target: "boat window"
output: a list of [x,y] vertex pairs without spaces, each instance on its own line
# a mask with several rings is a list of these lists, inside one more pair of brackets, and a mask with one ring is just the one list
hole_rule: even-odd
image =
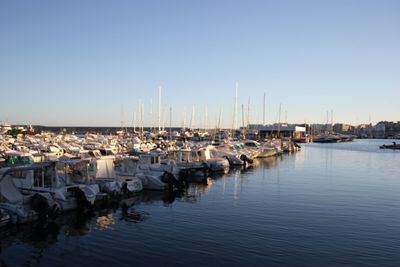
[[21,170],[17,170],[12,172],[11,171],[10,176],[12,176],[14,178],[25,178],[26,176],[26,171]]
[[246,146],[251,147],[256,147],[256,144],[254,143],[246,143]]
[[34,186],[47,187],[51,187],[52,185],[52,178],[55,177],[54,172],[51,168],[44,168],[42,169],[35,169],[34,172]]

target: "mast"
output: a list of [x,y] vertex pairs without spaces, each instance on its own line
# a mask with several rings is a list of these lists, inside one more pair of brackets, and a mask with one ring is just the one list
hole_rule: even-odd
[[144,128],[144,103],[142,103],[141,110],[141,130],[143,136]]
[[192,131],[194,126],[195,112],[195,107],[193,104],[192,109],[191,120],[190,124],[190,128]]
[[206,132],[208,127],[208,107],[206,104],[205,109],[205,119],[204,132]]
[[122,120],[120,122],[121,126],[121,130],[123,130],[123,126],[124,122],[123,120],[124,114],[124,108],[122,103],[121,108],[120,119]]
[[153,132],[154,123],[153,112],[153,103],[152,98],[150,98],[149,103],[149,111],[150,121],[151,129],[150,127],[150,132]]
[[241,105],[242,109],[242,127],[244,128],[245,123],[244,120],[244,105],[243,104]]
[[162,90],[161,86],[159,87],[158,98],[158,131],[161,131],[161,94],[162,94],[161,90]]
[[238,82],[236,82],[235,97],[234,107],[233,116],[232,132],[232,134],[234,130],[237,129],[237,114],[238,98]]
[[221,123],[222,117],[223,109],[221,106],[220,110],[218,122],[217,127],[219,130],[221,127]]
[[326,130],[325,128],[325,133],[329,132],[328,128],[329,122],[329,112],[327,109],[326,114],[326,128],[325,126]]
[[264,91],[263,104],[263,120],[262,124],[265,125],[265,117],[266,111],[265,113],[266,103],[266,94]]
[[285,110],[285,122],[287,125],[287,110]]
[[169,131],[169,135],[171,141],[172,139],[172,107],[170,107],[170,120]]
[[280,131],[281,123],[280,125],[281,112],[281,108],[282,104],[280,102],[279,108],[278,123],[278,139],[280,136]]
[[136,112],[134,112],[133,117],[133,122],[134,132],[136,132]]
[[250,95],[248,99],[247,114],[247,126],[249,126],[250,122]]
[[183,128],[182,126],[184,132],[186,129],[186,107],[184,107],[183,120]]

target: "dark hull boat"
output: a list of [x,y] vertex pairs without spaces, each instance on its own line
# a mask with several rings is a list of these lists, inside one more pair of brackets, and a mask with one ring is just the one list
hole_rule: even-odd
[[396,144],[394,141],[393,144],[389,145],[383,144],[385,145],[380,146],[381,149],[400,149],[400,144]]

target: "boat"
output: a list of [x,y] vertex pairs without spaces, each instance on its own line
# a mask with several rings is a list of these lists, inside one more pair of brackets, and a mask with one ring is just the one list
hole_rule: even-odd
[[0,209],[1,219],[0,226],[9,223],[7,222],[18,223],[27,223],[35,221],[40,218],[44,219],[48,217],[56,217],[59,212],[59,207],[52,197],[49,192],[28,192],[24,193],[19,189],[16,186],[13,181],[14,177],[20,176],[32,170],[33,166],[29,165],[27,166],[5,167],[0,170]]
[[94,177],[95,181],[99,184],[101,191],[111,194],[115,195],[127,193],[134,193],[142,190],[143,186],[142,181],[132,173],[117,173],[115,170],[115,166],[114,162],[115,158],[114,156],[102,156],[101,158],[95,159],[94,164],[95,173]]
[[0,208],[0,228],[7,225],[11,222],[11,218],[9,214],[3,209]]
[[341,141],[341,138],[335,135],[328,134],[330,135],[324,135],[316,136],[313,140],[313,142],[318,143],[336,143]]
[[15,185],[18,188],[25,194],[30,194],[38,192],[43,193],[49,193],[57,204],[61,212],[78,209],[84,209],[92,207],[96,198],[96,194],[93,189],[83,184],[77,184],[73,183],[64,177],[59,176],[56,167],[56,162],[45,162],[41,163],[34,163],[25,167],[19,172],[13,172],[12,178]]
[[198,179],[202,180],[207,177],[207,173],[208,167],[202,162],[194,161],[192,157],[192,150],[189,148],[180,148],[182,149],[167,150],[167,159],[163,159],[160,161],[160,165],[173,166],[172,171],[173,174],[182,179],[188,179],[194,180]]
[[395,150],[400,149],[400,144],[396,144],[396,142],[392,142],[394,143],[390,145],[388,145],[385,144],[378,147],[381,149],[393,149]]
[[249,150],[253,155],[254,158],[265,158],[273,156],[275,156],[277,153],[275,146],[267,142],[266,142],[262,144],[256,141],[252,140],[245,140],[243,143],[245,148]]
[[181,181],[178,176],[174,173],[175,166],[172,161],[165,161],[164,164],[161,164],[161,155],[158,151],[149,152],[139,153],[137,157],[128,157],[117,161],[117,174],[122,177],[130,175],[131,176],[135,176],[140,179],[144,189],[153,190],[162,190],[173,187],[181,188],[182,186]]
[[214,146],[210,145],[206,145],[208,146],[201,147],[193,150],[194,159],[199,162],[203,162],[208,168],[211,172],[227,172],[229,169],[230,164],[227,158],[214,156],[212,153]]

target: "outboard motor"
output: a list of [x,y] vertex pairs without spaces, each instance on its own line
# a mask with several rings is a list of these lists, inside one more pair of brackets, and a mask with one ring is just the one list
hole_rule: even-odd
[[75,199],[76,197],[77,205],[77,210],[79,211],[83,211],[87,209],[91,209],[92,207],[91,203],[87,200],[85,193],[78,187],[74,187],[76,188],[73,188]]
[[210,172],[210,168],[208,164],[205,162],[202,163],[203,169],[204,178],[205,177],[207,177]]
[[253,162],[253,160],[248,157],[244,154],[243,153],[240,157],[240,158],[244,163],[245,167],[247,164],[252,164]]
[[292,142],[295,147],[300,149],[302,147],[296,143],[297,142]]
[[228,161],[230,166],[233,166],[233,163],[231,159],[227,156],[223,157],[226,158]]
[[125,181],[122,185],[121,190],[122,195],[127,196],[125,195],[129,195],[130,192],[128,188],[128,185]]
[[30,205],[32,209],[33,210],[38,213],[40,222],[45,222],[47,218],[47,216],[50,212],[51,211],[47,198],[37,193],[33,195],[31,199]]
[[173,186],[178,189],[182,189],[183,185],[182,182],[177,179],[176,178],[172,173],[165,171],[162,176],[161,178],[162,182],[166,183],[167,184],[171,187],[173,187]]

